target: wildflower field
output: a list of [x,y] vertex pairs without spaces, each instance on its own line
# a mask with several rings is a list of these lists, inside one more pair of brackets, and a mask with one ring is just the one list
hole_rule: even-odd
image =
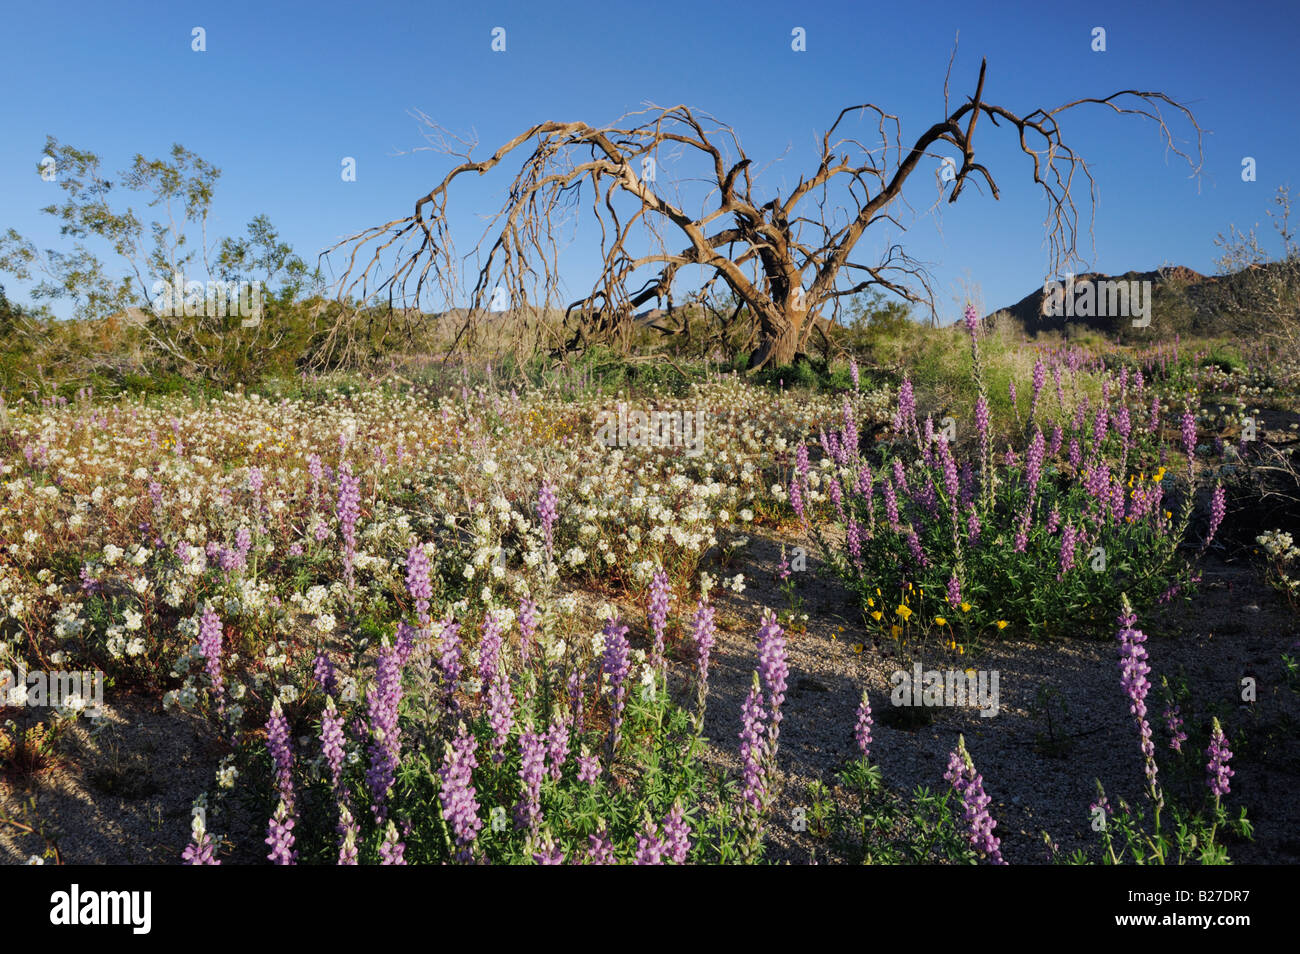
[[1283,354],[1181,339],[1146,348],[998,339],[969,311],[956,327],[925,332],[945,359],[939,378],[925,357],[886,367],[847,352],[818,375],[799,368],[747,376],[700,360],[655,376],[575,370],[542,378],[466,362],[439,374],[299,376],[228,390],[63,395],[5,405],[0,427],[0,844],[5,860],[214,864],[1159,863],[1296,862],[1298,642],[1294,454],[1300,377]]

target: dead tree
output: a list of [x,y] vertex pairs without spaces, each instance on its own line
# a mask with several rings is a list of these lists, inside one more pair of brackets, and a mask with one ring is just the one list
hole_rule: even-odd
[[[1200,173],[1202,131],[1189,110],[1163,93],[1129,90],[1021,114],[985,99],[986,64],[982,63],[972,97],[950,110],[945,77],[945,116],[904,147],[899,119],[871,103],[843,108],[820,140],[820,162],[785,195],[760,193],[754,166],[732,128],[692,108],[649,106],[602,128],[579,122],[542,122],[523,132],[480,161],[472,160],[474,143],[449,135],[423,116],[432,148],[460,160],[432,190],[418,198],[411,215],[356,233],[333,247],[347,255],[339,294],[353,298],[377,295],[411,301],[439,282],[449,300],[465,293],[454,286],[462,268],[448,232],[448,195],[454,181],[468,174],[481,175],[525,153],[505,200],[473,249],[479,263],[457,344],[472,339],[486,299],[508,295],[510,307],[562,305],[555,231],[570,213],[593,219],[601,238],[601,271],[588,292],[565,307],[567,347],[592,339],[625,336],[634,311],[654,299],[670,308],[674,282],[684,268],[699,267],[705,276],[703,293],[720,281],[748,308],[760,331],[749,367],[788,363],[803,350],[817,315],[836,310],[837,300],[875,286],[935,312],[930,275],[896,243],[871,263],[851,257],[866,231],[890,223],[902,232],[903,185],[929,158],[945,160],[936,173],[939,200],[957,201],[971,180],[1000,196],[990,170],[976,160],[975,137],[979,123],[1012,129],[1050,208],[1044,224],[1051,273],[1081,262],[1076,187],[1086,181],[1090,206],[1095,205],[1095,184],[1088,165],[1063,139],[1060,118],[1078,107],[1094,105],[1155,122],[1167,147]],[[679,178],[668,186],[650,172],[691,159],[707,194],[688,210]],[[1183,116],[1195,132],[1195,158],[1183,151],[1161,110]],[[871,119],[873,149],[840,129],[854,116]]]

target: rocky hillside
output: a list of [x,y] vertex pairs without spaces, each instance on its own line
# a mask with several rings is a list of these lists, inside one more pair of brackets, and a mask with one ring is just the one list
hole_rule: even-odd
[[1284,262],[1254,266],[1226,276],[1207,276],[1181,266],[1109,276],[1098,273],[1077,274],[1072,281],[1035,289],[1015,304],[987,316],[984,320],[989,329],[1006,329],[1033,337],[1049,332],[1069,336],[1094,331],[1122,341],[1142,341],[1181,335],[1227,336],[1261,332],[1283,321],[1300,322],[1300,262]]

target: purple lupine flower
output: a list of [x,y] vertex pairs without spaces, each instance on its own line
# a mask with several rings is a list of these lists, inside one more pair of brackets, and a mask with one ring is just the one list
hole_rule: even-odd
[[1181,744],[1189,738],[1184,730],[1179,706],[1166,707],[1164,714],[1167,729],[1170,736],[1169,746],[1173,751],[1181,753]]
[[540,792],[541,784],[546,772],[545,764],[547,736],[543,733],[534,732],[530,726],[520,733],[521,766],[518,773],[522,787],[522,794],[514,812],[517,827],[535,832],[541,823]]
[[210,681],[213,695],[216,701],[218,714],[224,713],[224,692],[221,660],[222,644],[222,624],[217,614],[209,607],[204,612],[201,618],[198,646],[206,662],[205,668]]
[[778,566],[776,577],[780,582],[784,582],[789,579],[792,574],[791,568],[787,558],[784,545],[782,545],[781,554],[781,560]]
[[1072,525],[1067,523],[1063,528],[1062,532],[1058,562],[1058,580],[1063,579],[1066,573],[1073,569],[1075,562],[1075,550],[1078,539],[1077,531]]
[[1061,515],[1058,507],[1054,505],[1047,518],[1046,525],[1046,530],[1049,535],[1054,534],[1060,525]]
[[252,537],[250,529],[245,526],[239,528],[236,534],[236,549],[240,558],[238,565],[241,567],[245,564],[247,555],[250,551],[252,547]]
[[621,624],[616,615],[608,621],[603,629],[604,639],[604,649],[602,659],[602,669],[609,681],[612,699],[611,706],[611,723],[608,747],[609,757],[611,762],[619,740],[626,694],[625,681],[630,668],[629,645],[626,635],[628,627]]
[[1018,553],[1022,553],[1026,552],[1028,540],[1028,534],[1032,521],[1032,513],[1030,507],[1026,505],[1015,536],[1013,542],[1013,552]]
[[1071,467],[1077,471],[1082,462],[1082,454],[1079,442],[1077,438],[1071,438],[1069,445],[1068,458]]
[[294,840],[293,830],[296,822],[290,814],[282,798],[268,825],[268,835],[264,842],[272,847],[267,857],[276,865],[294,865],[297,860],[297,853],[294,849]]
[[1035,432],[1026,455],[1026,476],[1031,505],[1041,477],[1041,472],[1046,450],[1042,431],[1035,427]]
[[789,670],[785,637],[774,613],[769,609],[764,612],[757,635],[758,651],[758,671],[765,694],[766,710],[771,719],[768,742],[770,759],[775,757],[781,717],[781,707],[785,698]]
[[931,565],[930,561],[925,554],[919,539],[919,537],[915,530],[911,530],[908,534],[906,540],[909,551],[912,558],[918,566],[925,568]]
[[1160,425],[1160,404],[1158,394],[1153,394],[1151,401],[1149,413],[1149,430],[1153,434],[1159,431]]
[[1126,449],[1129,445],[1129,440],[1132,429],[1131,417],[1127,405],[1121,405],[1118,411],[1113,417],[1114,428],[1123,440]]
[[1103,404],[1097,410],[1094,420],[1092,432],[1092,446],[1094,456],[1100,456],[1102,447],[1109,424],[1109,415],[1107,407]]
[[1125,599],[1123,603],[1124,610],[1119,619],[1120,627],[1118,634],[1120,657],[1121,685],[1130,701],[1130,711],[1137,721],[1141,740],[1140,746],[1145,762],[1145,771],[1153,797],[1157,797],[1156,783],[1157,769],[1152,731],[1148,721],[1145,699],[1150,687],[1147,677],[1150,671],[1146,651],[1143,645],[1147,637],[1142,631],[1134,628],[1136,618]]
[[277,786],[280,799],[291,814],[294,809],[294,793],[292,777],[292,753],[290,745],[290,730],[278,696],[273,702],[270,715],[266,727],[266,744],[272,759]]
[[531,655],[531,650],[538,624],[537,609],[537,603],[525,597],[520,599],[517,617],[520,630],[520,652],[523,663],[527,665]]
[[325,709],[322,714],[320,735],[322,754],[326,760],[332,788],[339,797],[346,797],[346,793],[342,786],[342,776],[345,753],[344,747],[343,719],[336,707],[332,697],[327,696]]
[[432,591],[430,576],[431,569],[428,557],[422,545],[417,542],[410,547],[407,557],[407,583],[408,591],[415,602],[416,613],[422,627],[428,628],[430,622],[428,612]]
[[938,456],[943,475],[944,488],[951,505],[955,508],[960,492],[960,483],[957,466],[946,439],[940,439],[939,444]]
[[500,656],[502,644],[502,631],[499,616],[494,612],[490,611],[485,614],[482,624],[479,651],[478,676],[484,684],[490,683],[496,676],[500,668]]
[[635,854],[634,865],[663,865],[664,845],[658,834],[658,829],[653,820],[647,817],[644,827],[637,837],[638,846]]
[[339,485],[336,512],[345,546],[343,556],[345,584],[350,595],[354,585],[354,573],[353,564],[356,546],[356,523],[360,513],[360,481],[353,476],[350,462],[345,461],[340,464],[338,475]]
[[536,511],[541,524],[548,562],[553,559],[554,547],[554,538],[553,533],[555,524],[558,518],[558,499],[555,487],[548,481],[544,481],[539,489],[538,500]]
[[216,844],[213,838],[205,831],[201,814],[195,813],[192,828],[192,840],[182,852],[182,864],[196,866],[218,866],[222,863],[215,856]]
[[978,514],[973,505],[968,510],[967,520],[968,540],[971,544],[977,543],[980,537],[982,527]]
[[900,459],[896,458],[892,462],[892,476],[896,489],[900,493],[906,493],[908,489],[908,483],[905,466]]
[[991,800],[985,793],[982,778],[976,771],[964,744],[964,738],[959,735],[958,747],[950,755],[947,771],[944,776],[961,800],[964,808],[964,817],[971,845],[994,865],[1005,865],[1000,849],[1000,840],[992,833],[997,824],[987,810]]
[[1063,431],[1059,424],[1053,427],[1052,435],[1048,450],[1048,457],[1054,460],[1058,455],[1063,443]]
[[478,764],[475,757],[476,741],[462,722],[456,737],[446,744],[444,762],[439,772],[441,783],[439,797],[443,817],[451,828],[455,837],[459,861],[470,861],[473,843],[482,827],[482,822],[478,815],[479,807],[471,774]]
[[501,763],[506,758],[505,745],[514,725],[515,700],[509,679],[503,668],[498,668],[493,674],[488,684],[488,721],[493,730],[492,753],[493,762]]
[[379,853],[381,860],[381,865],[405,865],[404,851],[405,847],[403,842],[399,840],[399,835],[395,823],[390,820],[387,826],[384,839],[379,848]]
[[843,505],[843,493],[837,476],[830,476],[828,482],[828,490],[840,522],[845,523],[845,513]]
[[1223,486],[1219,484],[1214,489],[1211,502],[1209,532],[1202,549],[1208,548],[1221,524],[1226,514],[1226,498]]
[[322,691],[328,695],[332,695],[336,689],[336,677],[334,665],[323,648],[318,648],[315,655],[313,665],[313,678]]
[[563,865],[565,861],[565,855],[562,849],[547,835],[543,835],[537,843],[532,855],[535,864],[542,865]]
[[762,707],[762,698],[758,673],[754,672],[752,687],[742,706],[741,717],[742,725],[739,737],[743,776],[742,800],[757,812],[762,810],[766,791],[764,771],[764,738],[766,734],[764,722],[766,715]]
[[899,388],[898,401],[898,408],[893,420],[893,426],[896,431],[906,436],[918,430],[916,422],[916,407],[913,387],[909,378],[905,376]]
[[1008,390],[1010,401],[1014,409],[1017,404],[1017,388],[1014,379],[1008,381]]
[[857,710],[857,716],[854,731],[854,738],[863,759],[869,758],[869,749],[872,739],[871,733],[873,722],[867,689],[863,689],[861,700]]
[[708,679],[710,656],[715,640],[716,628],[714,620],[715,611],[702,596],[697,604],[692,626],[692,643],[694,648],[698,680],[697,685],[697,697],[701,712],[708,693]]
[[578,757],[579,770],[577,775],[578,781],[591,785],[596,783],[600,779],[601,768],[598,756],[589,754],[584,750]]
[[804,501],[799,479],[797,477],[792,479],[789,491],[789,501],[792,509],[798,518],[802,521],[806,521]]
[[547,735],[547,755],[550,765],[550,775],[553,780],[559,782],[562,777],[563,767],[568,757],[570,742],[570,734],[569,725],[563,714],[556,714],[551,722]]
[[663,842],[663,855],[673,864],[684,864],[689,854],[691,827],[684,817],[678,804],[674,803],[662,824]]
[[653,635],[653,647],[651,662],[653,668],[658,669],[662,664],[664,653],[664,642],[671,592],[668,575],[661,569],[655,572],[651,582],[648,615]]
[[959,580],[955,573],[950,578],[947,585],[946,597],[949,605],[954,608],[958,607],[961,602],[961,586]]
[[1045,384],[1046,376],[1046,369],[1042,361],[1041,357],[1037,357],[1032,373],[1032,394],[1030,414],[1033,415],[1036,411],[1041,392]]
[[893,483],[887,477],[882,483],[882,495],[885,505],[886,515],[892,529],[896,531],[900,529],[897,499]]
[[1233,756],[1228,746],[1228,742],[1216,716],[1213,720],[1210,742],[1206,750],[1208,761],[1206,769],[1208,786],[1216,799],[1230,792],[1229,779],[1236,773],[1228,766],[1228,762]]
[[588,847],[586,855],[586,863],[600,865],[609,865],[617,863],[612,846],[612,842],[606,830],[602,829],[597,832],[588,836]]
[[806,445],[802,441],[797,445],[796,452],[796,457],[795,470],[801,482],[806,484],[809,476],[809,459]]
[[1118,523],[1123,521],[1125,514],[1125,490],[1122,480],[1117,475],[1111,483],[1109,495],[1111,517]]
[[973,305],[969,304],[965,307],[963,316],[964,324],[966,330],[971,337],[975,339],[979,330],[979,319],[976,311]]
[[366,774],[372,797],[372,813],[378,823],[387,820],[387,796],[394,782],[400,762],[400,729],[398,714],[403,691],[402,682],[402,652],[397,646],[382,646],[377,654],[375,682],[366,693],[371,741],[368,748],[369,764]]
[[860,378],[860,374],[859,367],[854,356],[851,356],[849,365],[850,375],[855,391],[859,390]]
[[456,704],[454,695],[456,687],[460,680],[462,669],[462,652],[459,635],[460,627],[449,615],[441,623],[442,628],[439,640],[439,667],[441,671],[444,690],[444,706],[449,710],[454,709]]
[[1185,408],[1181,421],[1181,433],[1183,450],[1188,459],[1189,469],[1193,466],[1196,446],[1197,430],[1195,417],[1189,408]]

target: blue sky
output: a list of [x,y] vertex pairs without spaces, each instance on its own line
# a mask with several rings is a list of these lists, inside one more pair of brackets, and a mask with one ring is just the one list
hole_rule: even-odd
[[[982,56],[990,61],[985,98],[1019,112],[1127,88],[1161,90],[1189,104],[1208,133],[1200,188],[1148,123],[1095,110],[1064,119],[1065,138],[1092,164],[1098,190],[1095,256],[1088,242],[1081,249],[1095,269],[1112,273],[1176,263],[1211,272],[1216,233],[1260,222],[1278,184],[1299,183],[1300,125],[1295,122],[1293,49],[1300,36],[1300,4],[1177,2],[1060,4],[934,0],[913,4],[724,2],[561,3],[237,2],[107,4],[11,5],[0,41],[0,58],[12,78],[0,110],[0,230],[13,227],[43,247],[60,247],[56,226],[38,213],[56,194],[35,172],[46,136],[101,154],[109,170],[123,169],[137,152],[160,157],[177,141],[221,168],[211,227],[216,235],[241,233],[251,217],[263,212],[308,260],[342,235],[402,216],[448,169],[448,160],[432,152],[400,153],[425,144],[411,110],[420,109],[453,131],[476,133],[484,155],[537,120],[556,119],[606,123],[647,102],[694,105],[733,125],[767,186],[787,189],[810,164],[813,141],[843,106],[873,101],[901,118],[905,143],[942,116],[943,76],[957,31],[961,36],[951,84],[954,101],[971,94]],[[1003,190],[1000,202],[969,188],[956,205],[943,204],[941,221],[919,217],[900,238],[911,253],[932,266],[941,318],[952,321],[970,290],[990,309],[1017,301],[1045,278],[1044,202],[1009,131],[981,124],[975,147]],[[498,175],[466,182],[451,200],[455,234],[469,238],[479,215],[492,211],[509,179]],[[562,261],[572,291],[593,275],[592,237],[580,227]],[[934,200],[933,176],[918,174],[908,195],[919,210]],[[357,182],[342,182],[339,165],[345,155],[357,159]],[[506,27],[507,52],[491,51],[491,30]],[[1107,29],[1107,52],[1091,51],[1091,30]],[[191,29],[205,28],[207,52],[191,51]],[[1257,161],[1257,182],[1240,179],[1245,155]],[[807,52],[790,50],[794,27],[806,29]],[[24,285],[0,275],[12,298],[26,300]],[[862,248],[870,260],[883,238],[869,234]]]

